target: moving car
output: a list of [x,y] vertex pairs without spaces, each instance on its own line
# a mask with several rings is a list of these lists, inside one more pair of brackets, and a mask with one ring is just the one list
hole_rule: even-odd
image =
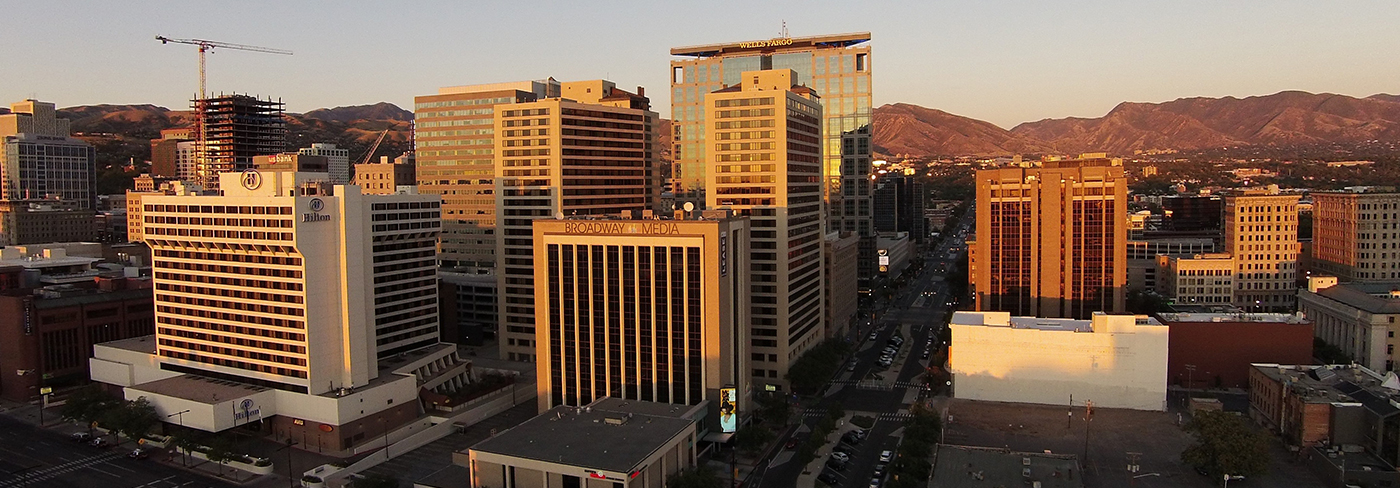
[[893,453],[889,450],[885,450],[880,453],[879,460],[880,463],[888,463],[892,461]]
[[791,437],[785,445],[785,449],[791,450],[796,448],[800,444],[800,440],[796,437]]
[[130,452],[127,456],[132,459],[144,459],[148,458],[150,454],[149,450],[141,448],[137,448]]
[[70,439],[77,442],[90,442],[92,438],[92,435],[86,432],[77,432],[70,435]]
[[847,371],[855,371],[855,370],[857,366],[857,362],[855,360],[851,360],[853,361],[850,361],[847,367]]
[[111,446],[111,443],[102,437],[98,437],[89,442],[90,446],[98,448],[106,448]]
[[878,337],[878,332],[876,331],[872,331],[869,336],[869,340],[876,340]]

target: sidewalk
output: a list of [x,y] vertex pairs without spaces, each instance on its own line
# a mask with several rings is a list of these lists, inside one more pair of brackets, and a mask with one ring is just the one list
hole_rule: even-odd
[[[812,488],[816,486],[816,478],[821,473],[828,458],[836,444],[844,434],[850,431],[860,429],[860,427],[853,424],[849,421],[857,414],[867,414],[873,418],[877,415],[866,412],[849,412],[839,420],[837,426],[824,440],[824,444],[817,451],[813,460],[806,465],[796,481],[796,488]],[[833,437],[837,440],[832,442]]]

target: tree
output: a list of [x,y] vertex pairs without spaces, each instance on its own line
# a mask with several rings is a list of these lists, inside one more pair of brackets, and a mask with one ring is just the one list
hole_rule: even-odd
[[114,434],[120,434],[132,440],[139,440],[156,427],[160,421],[159,417],[154,408],[147,399],[141,397],[136,400],[116,402],[102,414],[102,423]]
[[170,444],[174,447],[182,454],[182,461],[184,465],[188,466],[188,452],[194,449],[199,444],[192,435],[192,432],[188,430],[183,430],[175,433],[170,436]]
[[229,461],[234,460],[236,455],[233,451],[233,441],[226,436],[221,435],[212,438],[209,442],[205,456],[210,462],[214,462],[219,465],[219,475],[222,476],[222,467]]
[[838,339],[828,339],[809,350],[793,362],[785,376],[791,383],[793,391],[804,394],[813,394],[831,378],[844,361],[844,357],[849,350],[849,345]]
[[68,398],[61,411],[62,418],[82,422],[91,428],[92,423],[100,421],[108,411],[121,401],[98,385],[94,384],[77,391]]
[[762,421],[777,424],[786,424],[791,415],[791,405],[784,396],[776,394],[756,394],[754,398],[757,408],[757,415]]
[[738,430],[734,436],[735,448],[752,457],[769,444],[776,436],[774,432],[766,427],[753,425],[748,425]]
[[377,473],[372,473],[354,481],[352,485],[355,488],[399,488],[400,482],[397,478]]
[[670,488],[719,488],[723,485],[722,481],[711,469],[701,466],[696,467],[683,470],[672,475],[667,478],[666,485]]
[[1204,469],[1213,477],[1218,479],[1224,475],[1240,475],[1255,477],[1265,473],[1270,461],[1268,450],[1268,438],[1262,433],[1248,425],[1238,415],[1221,411],[1199,411],[1184,428],[1195,435],[1195,443],[1181,453],[1182,462]]

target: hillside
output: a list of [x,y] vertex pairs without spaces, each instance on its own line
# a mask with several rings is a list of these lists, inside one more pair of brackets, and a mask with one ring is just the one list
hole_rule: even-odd
[[304,118],[311,118],[331,122],[352,123],[359,120],[412,121],[414,117],[412,112],[402,109],[395,105],[387,102],[381,102],[376,104],[317,109],[304,114]]
[[1045,141],[1061,152],[1105,151],[1122,155],[1145,149],[1172,149],[1189,150],[1228,146],[1284,146],[1326,143],[1360,143],[1371,140],[1400,141],[1400,103],[1381,95],[1362,99],[1341,95],[1286,91],[1271,95],[1237,98],[1185,98],[1163,103],[1121,103],[1103,117],[1052,119],[1020,124],[1009,132],[1025,137]]
[[973,155],[978,156],[989,156],[1044,152],[1052,149],[1040,141],[1013,133],[990,123],[937,110],[904,103],[897,103],[876,108],[873,114],[875,152],[884,155],[947,156]]

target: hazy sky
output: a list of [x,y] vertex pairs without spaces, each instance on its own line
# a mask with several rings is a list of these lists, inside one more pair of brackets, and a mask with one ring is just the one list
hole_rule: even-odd
[[293,50],[293,57],[216,49],[208,58],[209,90],[279,96],[291,111],[388,101],[411,110],[413,96],[436,93],[437,87],[552,77],[562,80],[607,78],[624,87],[645,86],[656,110],[669,117],[668,63],[670,46],[775,38],[785,19],[792,36],[872,31],[875,105],[907,102],[986,120],[1005,127],[1044,118],[1101,116],[1121,101],[1160,102],[1182,97],[1263,95],[1289,89],[1359,96],[1400,92],[1400,1],[985,1],[662,1],[357,1],[87,2],[0,0],[0,104],[35,97],[61,106],[147,103],[183,109],[197,89],[196,48],[161,44],[153,37],[197,38]]

